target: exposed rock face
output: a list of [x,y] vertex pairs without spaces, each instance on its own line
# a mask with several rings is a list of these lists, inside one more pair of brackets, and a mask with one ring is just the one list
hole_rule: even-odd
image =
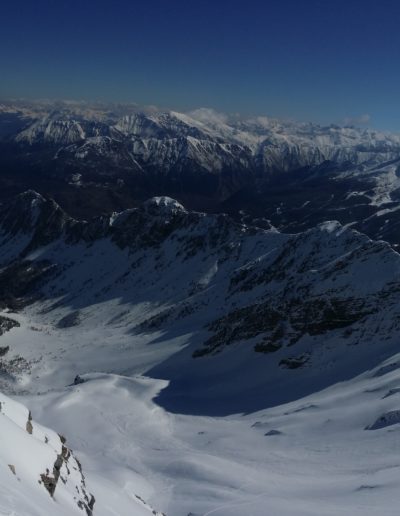
[[0,347],[0,357],[2,357],[7,354],[9,350],[9,346],[4,346],[6,347]]
[[[15,327],[19,327],[21,325],[16,321],[8,317],[0,316],[0,336],[4,334],[5,332],[9,331],[13,328]],[[4,354],[8,351],[3,350],[3,354]],[[0,350],[0,356],[2,356],[1,353],[2,353]]]
[[345,299],[321,299],[317,297],[312,300],[307,300],[308,292],[304,291],[305,301],[298,297],[290,298],[277,305],[269,301],[248,306],[233,312],[221,319],[212,323],[208,328],[216,333],[206,341],[205,347],[195,352],[194,357],[217,351],[222,346],[229,345],[236,341],[244,341],[257,336],[262,336],[262,342],[255,345],[255,351],[272,352],[279,350],[283,345],[292,346],[305,335],[319,336],[331,331],[347,327],[361,320],[369,314],[377,311],[378,307],[372,307],[368,309],[364,300],[351,298]]
[[28,419],[26,425],[26,430],[31,436],[33,432],[32,417],[31,412],[29,410]]
[[[40,287],[43,283],[45,278],[50,276],[53,271],[54,267],[47,262],[33,262],[24,260],[20,254],[19,260],[12,263],[0,271],[0,286],[1,290],[0,307],[7,307],[13,310],[19,309],[35,300],[40,293]],[[17,322],[14,326],[18,326]]]

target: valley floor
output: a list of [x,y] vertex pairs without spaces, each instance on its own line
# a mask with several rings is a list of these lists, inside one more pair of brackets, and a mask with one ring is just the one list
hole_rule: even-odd
[[[52,331],[45,323],[35,321],[27,314],[15,316],[22,325],[1,336],[1,346],[10,345],[13,354],[26,357],[32,371],[23,373],[13,395],[31,410],[35,420],[67,436],[69,445],[82,462],[88,488],[96,497],[94,516],[134,516],[138,500],[143,499],[154,509],[170,516],[392,516],[398,515],[398,498],[400,480],[400,354],[350,381],[339,383],[305,398],[255,413],[216,417],[193,416],[169,413],[156,403],[156,395],[165,388],[168,382],[143,376],[142,371],[151,366],[151,358],[138,348],[138,370],[125,375],[107,371],[105,364],[98,364],[99,372],[85,374],[85,344],[97,336],[93,333],[82,334],[80,343],[72,333]],[[83,347],[80,363],[73,363],[68,348]],[[22,516],[17,508],[8,507],[2,514]],[[69,386],[78,372],[82,375],[83,383]],[[106,343],[109,349],[118,344],[114,337]],[[116,370],[111,354],[109,371]]]

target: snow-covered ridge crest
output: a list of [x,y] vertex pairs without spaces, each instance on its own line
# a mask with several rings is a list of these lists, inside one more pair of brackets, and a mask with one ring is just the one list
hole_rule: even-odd
[[102,238],[110,238],[121,247],[154,245],[156,241],[164,239],[171,232],[202,220],[206,215],[201,213],[189,212],[177,201],[169,197],[157,197],[151,198],[137,207],[107,216],[96,217],[88,221],[75,219],[66,214],[54,200],[48,199],[33,191],[29,191],[17,196],[13,199],[0,205],[0,231],[3,247],[10,246],[10,242],[20,237],[19,242],[24,242],[24,249],[19,248],[20,254],[25,255],[39,248],[61,239],[73,244],[80,242],[89,243]]
[[0,458],[0,496],[2,509],[8,509],[11,514],[38,516],[46,514],[52,514],[57,506],[57,514],[65,516],[75,514],[91,516],[95,505],[95,498],[87,489],[81,465],[67,446],[64,437],[49,429],[43,427],[32,419],[31,413],[23,405],[0,393],[0,433],[1,437]]
[[[10,232],[28,232],[34,230],[40,222],[40,218],[44,215],[44,210],[52,210],[62,217],[64,223],[74,224],[78,223],[87,224],[87,221],[78,221],[67,214],[62,209],[53,199],[47,198],[32,189],[19,194],[9,201],[0,204],[0,222],[2,229]],[[126,218],[130,213],[134,213],[138,211],[144,211],[154,216],[156,215],[160,216],[174,214],[181,212],[186,212],[185,208],[176,200],[165,196],[151,198],[144,202],[137,208],[128,209],[121,212],[116,212],[111,215],[109,220],[111,225]],[[47,222],[50,226],[55,216],[53,212],[50,217],[47,212]],[[89,221],[90,224],[95,221]]]
[[155,211],[159,214],[164,214],[182,212],[186,211],[182,204],[181,204],[176,200],[166,196],[162,196],[160,197],[154,197],[150,199],[142,204],[143,208],[149,211]]
[[78,121],[70,118],[64,119],[55,114],[44,117],[35,122],[29,127],[17,135],[15,139],[16,142],[24,142],[31,145],[38,142],[60,144],[58,143],[69,144],[84,140],[86,136],[84,129]]

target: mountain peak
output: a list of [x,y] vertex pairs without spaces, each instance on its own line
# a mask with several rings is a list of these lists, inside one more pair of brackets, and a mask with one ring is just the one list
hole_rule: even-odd
[[155,211],[161,214],[182,212],[186,212],[184,206],[174,199],[170,197],[166,196],[160,196],[158,197],[153,197],[149,199],[142,204],[143,208],[147,211],[154,213]]
[[317,226],[320,231],[328,233],[334,233],[343,229],[343,226],[337,221],[334,220],[330,221],[326,221],[321,223]]

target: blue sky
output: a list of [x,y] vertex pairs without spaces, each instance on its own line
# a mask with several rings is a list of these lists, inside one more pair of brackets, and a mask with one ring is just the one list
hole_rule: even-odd
[[321,123],[351,121],[400,132],[400,69],[398,62],[400,47],[400,3],[395,1],[315,0],[241,0],[173,0],[169,1],[101,0],[22,0],[15,2],[4,0],[1,11],[0,40],[0,97],[37,97],[127,101],[183,110],[206,106],[220,111],[267,115],[317,121]]

